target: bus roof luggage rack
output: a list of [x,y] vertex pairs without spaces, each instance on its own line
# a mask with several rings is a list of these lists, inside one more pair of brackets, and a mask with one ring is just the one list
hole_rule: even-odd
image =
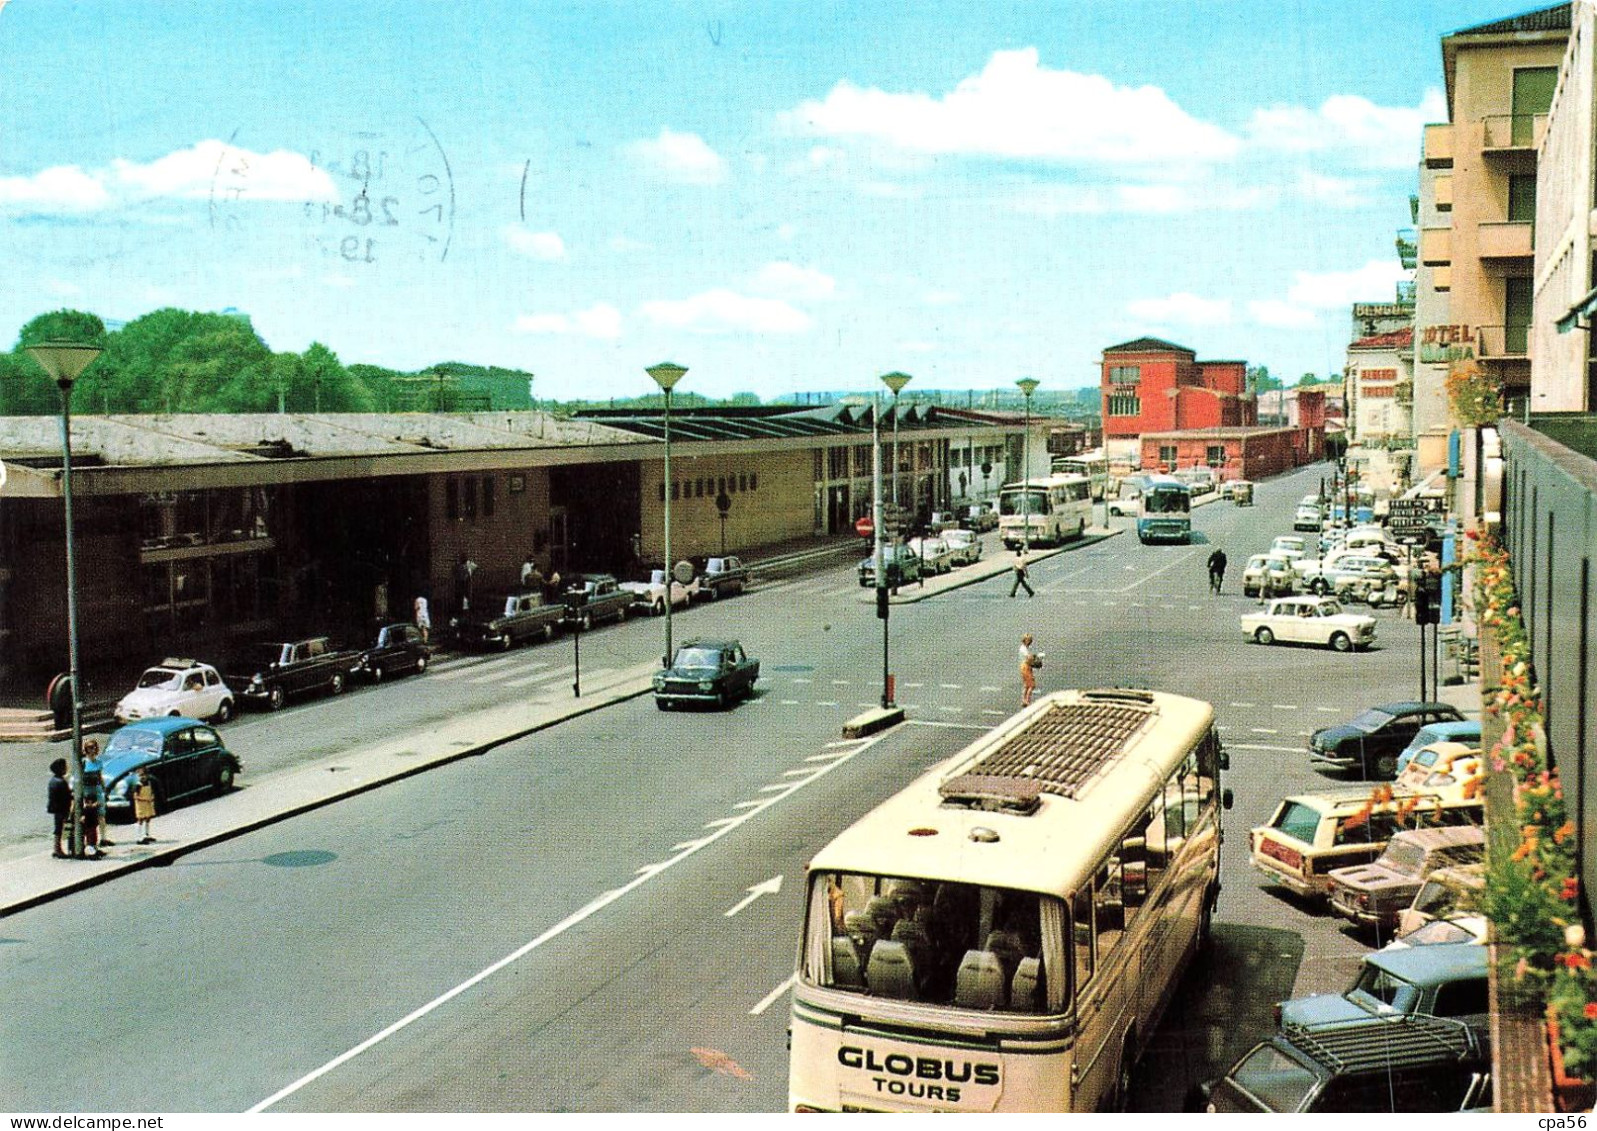
[[1084,694],[1082,702],[1054,703],[964,772],[943,783],[939,791],[946,802],[1029,814],[1038,808],[1042,792],[1072,798],[1101,771],[1108,760],[1121,754],[1127,742],[1153,718],[1152,696],[1145,691],[1110,689]]

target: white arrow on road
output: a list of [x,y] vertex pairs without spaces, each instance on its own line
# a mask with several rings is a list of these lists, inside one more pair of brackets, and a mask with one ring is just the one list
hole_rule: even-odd
[[732,917],[764,895],[779,893],[783,877],[779,874],[766,881],[746,889],[750,894],[724,913],[724,917]]

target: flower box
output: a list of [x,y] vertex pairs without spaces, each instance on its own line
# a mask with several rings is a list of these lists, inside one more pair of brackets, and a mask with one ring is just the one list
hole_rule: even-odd
[[1556,1108],[1561,1112],[1587,1112],[1592,1110],[1597,1097],[1597,1082],[1567,1075],[1564,1065],[1558,1024],[1554,1007],[1549,1005],[1547,1011],[1547,1025],[1553,1093]]

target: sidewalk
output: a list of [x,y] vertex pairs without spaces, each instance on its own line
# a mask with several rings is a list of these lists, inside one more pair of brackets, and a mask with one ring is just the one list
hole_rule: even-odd
[[510,703],[305,764],[244,783],[227,796],[204,800],[156,818],[157,844],[134,845],[136,825],[112,825],[106,830],[116,843],[104,860],[53,859],[47,818],[39,804],[38,837],[0,847],[0,917],[109,880],[133,870],[164,864],[188,853],[449,762],[481,754],[502,744],[651,691],[653,662],[614,672],[580,699]]

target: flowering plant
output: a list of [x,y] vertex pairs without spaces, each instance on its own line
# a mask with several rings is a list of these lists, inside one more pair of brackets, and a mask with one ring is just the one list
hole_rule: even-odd
[[1452,362],[1444,382],[1453,416],[1460,424],[1470,427],[1479,427],[1495,423],[1503,414],[1499,382],[1486,373],[1479,363],[1471,357]]
[[1514,773],[1516,814],[1520,831],[1520,845],[1505,859],[1495,855],[1488,863],[1485,907],[1499,938],[1515,960],[1514,978],[1523,988],[1545,992],[1556,1018],[1563,1060],[1569,1072],[1588,1078],[1597,1077],[1597,978],[1576,909],[1580,888],[1575,855],[1575,823],[1570,819],[1557,770],[1549,767],[1541,697],[1506,549],[1493,536],[1469,534],[1475,545],[1467,557],[1475,567],[1476,605],[1482,623],[1492,628],[1498,641],[1502,671],[1499,687],[1490,690],[1484,709],[1502,720],[1505,731],[1489,753],[1492,769]]

